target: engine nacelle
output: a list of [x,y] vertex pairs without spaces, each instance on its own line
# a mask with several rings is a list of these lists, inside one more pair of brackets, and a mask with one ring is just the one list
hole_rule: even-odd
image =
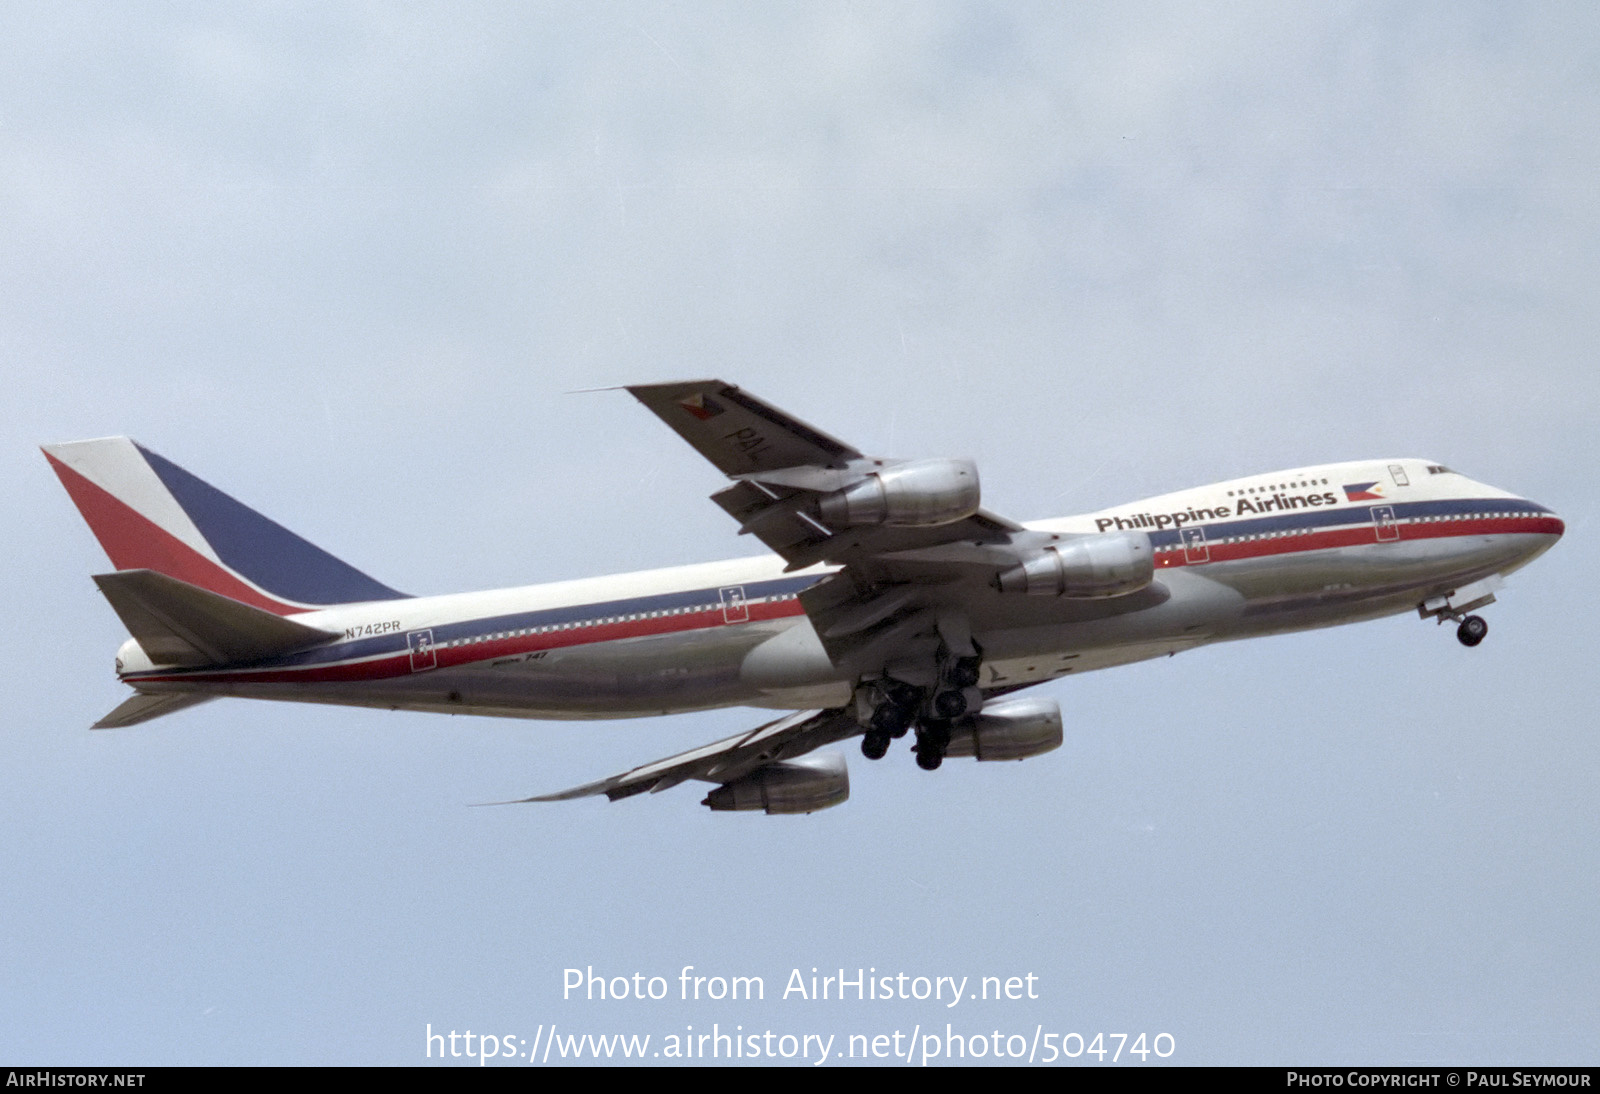
[[1141,532],[1116,532],[1087,535],[1044,548],[1021,564],[1000,573],[995,582],[1000,591],[1077,598],[1103,598],[1121,596],[1143,589],[1152,582],[1154,569],[1153,551],[1148,534]]
[[874,472],[853,485],[822,496],[818,504],[823,521],[835,527],[884,524],[895,526],[935,526],[956,522],[974,514],[980,506],[980,487],[976,464],[968,459],[932,459],[905,463]]
[[843,755],[831,752],[769,764],[741,778],[724,784],[711,791],[702,803],[714,811],[744,811],[763,810],[769,815],[810,813],[842,803],[849,798],[848,770]]
[[1062,744],[1064,735],[1062,717],[1057,702],[1046,699],[1015,697],[989,701],[981,712],[954,725],[945,755],[952,757],[974,756],[980,761],[1019,760],[1053,750]]

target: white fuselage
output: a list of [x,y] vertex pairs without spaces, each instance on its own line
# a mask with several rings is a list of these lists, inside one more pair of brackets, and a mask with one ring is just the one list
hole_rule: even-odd
[[[612,718],[744,705],[792,709],[841,706],[849,701],[864,667],[830,662],[797,597],[830,570],[824,566],[785,574],[782,560],[769,556],[504,590],[350,604],[291,617],[345,636],[324,646],[269,661],[189,670],[157,667],[132,640],[118,654],[119,675],[143,692],[177,691],[393,708],[543,718]],[[1148,531],[1155,554],[1156,579],[1137,602],[1030,596],[987,588],[973,598],[972,637],[982,653],[982,688],[1005,689],[1183,650],[1205,643],[1328,625],[1397,613],[1525,564],[1557,542],[1564,526],[1549,509],[1421,460],[1331,464],[1241,479],[1028,526],[1057,533]]]

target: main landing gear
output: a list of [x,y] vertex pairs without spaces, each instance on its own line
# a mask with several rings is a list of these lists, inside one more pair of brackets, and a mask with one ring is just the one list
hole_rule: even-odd
[[923,691],[913,686],[893,681],[886,681],[877,689],[880,697],[870,716],[861,747],[864,757],[873,760],[880,759],[887,753],[891,739],[903,738],[916,720],[923,698]]
[[890,743],[890,737],[886,734],[870,731],[862,738],[861,749],[862,753],[868,760],[877,760],[883,758],[887,753]]
[[951,656],[942,650],[937,673],[930,674],[934,687],[919,687],[886,677],[864,687],[859,701],[871,707],[864,720],[866,730],[860,748],[867,759],[878,760],[887,753],[891,740],[903,737],[914,725],[917,733],[914,750],[919,768],[931,771],[940,767],[951,738],[951,721],[977,712],[983,706],[983,696],[978,684],[981,662],[978,656]]
[[950,723],[945,720],[927,720],[918,726],[917,742],[914,748],[918,768],[929,771],[938,769],[941,765],[950,740]]

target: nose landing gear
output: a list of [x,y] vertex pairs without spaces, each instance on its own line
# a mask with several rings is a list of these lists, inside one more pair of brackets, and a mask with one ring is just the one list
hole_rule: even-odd
[[1447,620],[1457,623],[1457,639],[1464,647],[1474,647],[1481,643],[1488,633],[1488,625],[1481,617],[1470,613],[1495,602],[1495,592],[1503,583],[1497,574],[1458,589],[1451,594],[1432,597],[1418,605],[1419,616],[1425,619],[1432,618],[1441,624]]

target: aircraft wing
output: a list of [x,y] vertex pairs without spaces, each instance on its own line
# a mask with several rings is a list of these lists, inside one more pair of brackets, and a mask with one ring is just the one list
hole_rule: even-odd
[[[835,669],[877,688],[877,700],[906,713],[935,688],[959,692],[960,709],[938,715],[947,725],[971,707],[968,690],[996,699],[1018,685],[979,687],[979,651],[972,634],[987,618],[1010,614],[996,599],[1020,593],[1066,593],[1067,569],[1076,564],[1085,574],[1101,563],[1067,562],[1072,540],[1099,538],[1034,531],[980,508],[977,470],[970,460],[895,460],[874,458],[728,383],[713,379],[628,387],[629,391],[733,482],[712,499],[785,561],[790,572],[825,563],[837,568],[800,593],[800,602]],[[646,792],[659,792],[691,779],[721,784],[703,803],[714,809],[764,809],[770,813],[810,812],[845,800],[849,784],[841,755],[805,756],[823,745],[867,733],[860,692],[844,707],[793,714],[752,730],[582,786],[519,800],[540,803],[602,794],[612,801]],[[1099,599],[1096,615],[1137,610],[1167,597],[1150,585],[1151,555],[1147,536],[1122,545],[1138,556],[1126,595],[1093,587],[1076,595]],[[1013,759],[1060,742],[1059,710],[1014,708],[996,717],[1019,743]],[[969,719],[937,747],[936,761],[947,747],[978,755],[976,729]],[[1046,587],[1051,573],[1061,575],[1062,588]],[[893,729],[875,728],[885,745]]]
[[[977,471],[968,460],[897,461],[869,458],[847,444],[720,379],[631,387],[627,389],[701,454],[736,482],[712,498],[741,524],[741,533],[753,534],[797,570],[822,562],[845,564],[959,542],[997,544],[1022,531],[1021,526],[978,508],[953,519],[929,525],[920,514],[884,512],[878,521],[860,511],[863,502],[870,509],[879,482],[903,481],[908,474],[941,479],[940,488],[977,497]],[[858,499],[854,512],[846,495]]]
[[693,779],[722,784],[737,784],[748,777],[786,766],[810,775],[809,781],[816,784],[819,774],[837,769],[835,789],[848,793],[842,762],[803,767],[782,764],[824,745],[860,734],[862,730],[846,709],[798,712],[749,731],[654,762],[602,780],[558,792],[498,804],[513,804],[567,800],[603,794],[612,801],[646,792],[657,793]]
[[[1051,593],[1097,599],[1099,615],[1138,610],[1166,598],[1164,590],[1151,587],[1151,546],[1142,532],[1115,546],[1126,555],[1126,589],[1066,592],[1062,553],[1079,550],[1073,541],[1104,538],[1030,530],[980,507],[977,469],[968,459],[898,460],[874,458],[724,381],[712,379],[628,387],[631,393],[734,482],[711,497],[742,526],[785,560],[789,572],[824,563],[840,568],[800,594],[801,602],[833,664],[868,675],[911,657],[929,659],[932,641],[956,657],[975,656],[971,631],[1002,610],[997,598],[1015,593]],[[1079,568],[1094,573],[1095,562]]]

